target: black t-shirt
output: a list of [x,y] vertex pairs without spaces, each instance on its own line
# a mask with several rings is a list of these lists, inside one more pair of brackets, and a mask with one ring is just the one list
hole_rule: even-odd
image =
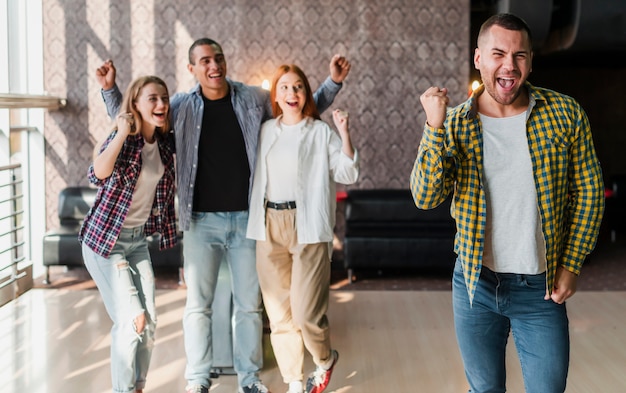
[[203,212],[243,211],[248,209],[248,199],[250,170],[242,131],[234,111],[230,95],[218,100],[209,100],[203,97],[204,103],[204,109],[201,134],[199,143],[198,160],[193,202],[193,210]]

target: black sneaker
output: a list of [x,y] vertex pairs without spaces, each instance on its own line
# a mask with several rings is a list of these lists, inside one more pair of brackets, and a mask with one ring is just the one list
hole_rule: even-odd
[[321,393],[325,390],[329,383],[332,372],[338,360],[339,356],[337,350],[332,350],[331,354],[333,358],[333,362],[328,370],[324,369],[317,365],[315,372],[311,373],[307,380],[306,387],[306,393]]
[[239,391],[241,393],[271,393],[267,387],[262,383],[262,382],[258,381],[254,383],[245,387],[240,388]]

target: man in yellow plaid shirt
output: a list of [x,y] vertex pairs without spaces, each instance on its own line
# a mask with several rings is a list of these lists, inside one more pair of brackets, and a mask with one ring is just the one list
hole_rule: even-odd
[[420,98],[427,120],[410,180],[411,191],[418,208],[431,209],[442,203],[450,193],[454,193],[451,212],[456,221],[455,251],[458,255],[453,277],[453,305],[456,334],[471,393],[506,392],[505,352],[508,335],[512,332],[520,361],[527,393],[564,393],[569,363],[569,330],[565,301],[575,293],[577,279],[584,261],[595,245],[604,208],[603,184],[600,165],[595,152],[588,118],[578,103],[571,97],[531,85],[527,80],[532,68],[531,32],[524,20],[510,14],[499,14],[491,17],[481,26],[474,55],[474,66],[479,70],[483,83],[466,102],[448,110],[447,88],[430,87]]

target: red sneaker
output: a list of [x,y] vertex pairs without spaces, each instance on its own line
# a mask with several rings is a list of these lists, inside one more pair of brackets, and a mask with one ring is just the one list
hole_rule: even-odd
[[327,370],[326,370],[317,365],[315,372],[311,373],[307,380],[306,385],[306,393],[322,393],[326,388],[329,384],[332,372],[338,360],[339,355],[336,350],[332,350],[331,353],[333,360],[331,367]]

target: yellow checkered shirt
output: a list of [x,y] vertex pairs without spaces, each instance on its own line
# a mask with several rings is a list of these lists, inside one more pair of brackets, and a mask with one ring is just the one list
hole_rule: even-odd
[[[604,209],[604,189],[600,164],[595,153],[589,121],[584,111],[573,98],[547,89],[537,88],[526,82],[525,88],[529,91],[531,113],[527,122],[527,136],[546,248],[547,269],[546,274],[547,286],[552,292],[557,265],[579,275],[584,260],[595,246]],[[471,303],[481,271],[486,219],[486,202],[483,184],[483,143],[481,125],[476,106],[477,97],[485,90],[481,85],[467,101],[449,110],[443,129],[435,129],[426,124],[410,179],[410,186],[417,208],[430,209],[442,203],[450,193],[455,192],[450,212],[456,221],[455,251],[462,265]]]

